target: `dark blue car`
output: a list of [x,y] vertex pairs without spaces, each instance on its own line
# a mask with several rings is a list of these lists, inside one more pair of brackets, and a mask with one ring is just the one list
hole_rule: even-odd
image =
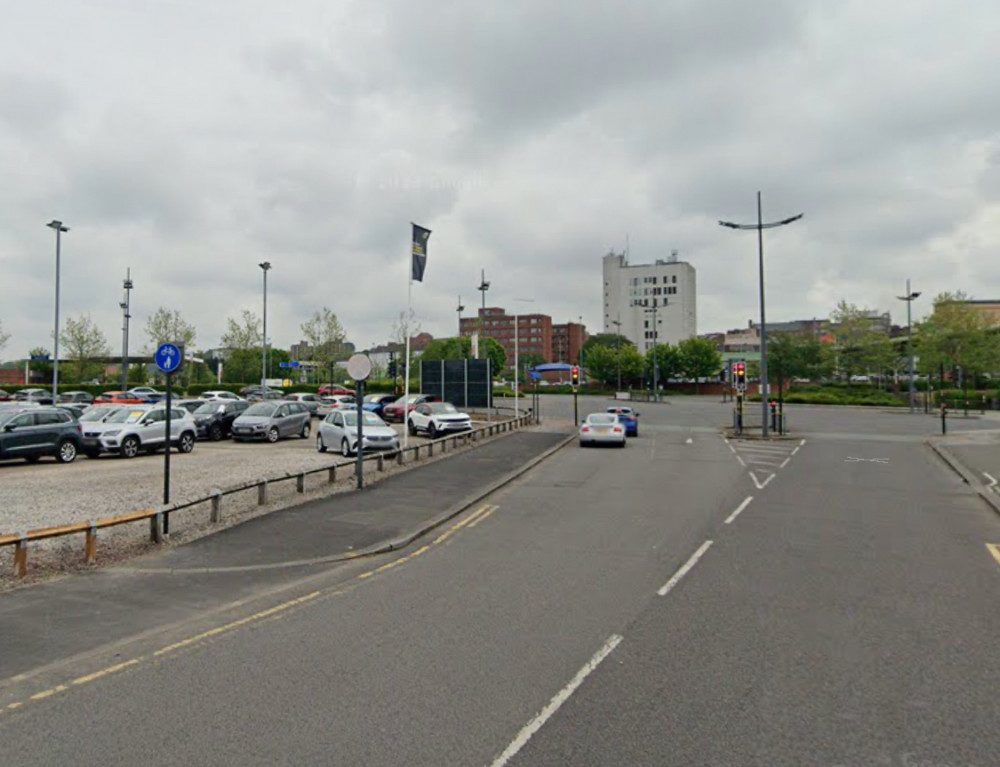
[[383,410],[385,405],[395,401],[398,397],[394,394],[369,394],[364,397],[362,407],[366,411],[372,412],[381,417],[383,416]]
[[627,437],[638,437],[638,419],[639,413],[627,406],[612,406],[607,408],[607,412],[617,414],[620,421],[625,427]]

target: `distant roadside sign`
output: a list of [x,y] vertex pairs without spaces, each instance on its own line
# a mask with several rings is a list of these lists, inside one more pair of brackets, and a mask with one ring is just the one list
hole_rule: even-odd
[[300,361],[283,361],[279,363],[279,367],[284,368],[300,368]]

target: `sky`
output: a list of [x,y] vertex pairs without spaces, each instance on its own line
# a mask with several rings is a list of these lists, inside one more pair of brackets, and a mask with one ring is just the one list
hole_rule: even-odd
[[268,330],[272,345],[286,348],[303,337],[299,326],[324,305],[333,310],[358,348],[387,341],[408,300],[410,222],[432,229],[424,282],[412,285],[412,307],[420,327],[438,337],[456,334],[459,295],[468,315],[480,305],[480,269],[491,283],[486,305],[514,308],[519,297],[560,323],[581,318],[592,332],[601,330],[601,257],[628,244],[631,264],[650,263],[674,250],[697,269],[699,333],[742,327],[759,315],[756,233],[721,228],[718,219],[753,224],[760,190],[765,221],[804,213],[803,220],[764,234],[767,308],[773,322],[827,316],[839,300],[891,312],[894,322],[905,323],[905,280],[924,295],[913,306],[916,319],[928,313],[935,293],[961,290],[978,299],[1000,299],[1000,104],[996,88],[1000,10],[994,1],[659,0],[351,1],[164,0],[0,0],[0,324],[10,336],[0,359],[17,359],[36,346],[51,348],[55,303],[55,233],[44,224],[58,218],[71,228],[62,238],[60,318],[88,315],[120,349],[122,282],[128,267],[133,277],[131,350],[145,346],[144,320],[163,305],[196,326],[199,350],[218,346],[228,317],[262,309],[262,261],[268,261]]

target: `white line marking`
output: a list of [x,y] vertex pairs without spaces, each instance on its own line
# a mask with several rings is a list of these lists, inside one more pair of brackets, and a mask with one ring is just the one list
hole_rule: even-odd
[[691,444],[693,443],[693,439],[689,437],[685,440],[685,444]]
[[797,454],[800,449],[801,446],[797,446],[792,450],[791,455],[793,456]]
[[671,591],[684,576],[689,572],[708,549],[712,545],[713,541],[707,540],[702,545],[689,559],[670,579],[658,592],[658,596],[664,596]]
[[527,744],[530,739],[558,710],[581,684],[614,649],[622,641],[623,637],[616,634],[611,636],[590,660],[582,667],[568,684],[554,696],[541,712],[529,722],[518,734],[510,744],[492,763],[491,767],[502,767],[511,759]]
[[993,490],[998,483],[998,480],[988,473],[984,471],[983,473],[986,478],[991,481],[987,488],[988,489]]
[[748,464],[755,465],[760,465],[772,467],[780,467],[779,462],[767,461],[756,459],[752,459],[748,461]]
[[741,446],[741,450],[746,451],[772,452],[783,453],[788,453],[788,447],[783,445],[777,445],[775,446],[759,444],[745,444]]
[[759,481],[752,470],[749,474],[753,480],[758,490],[759,489],[764,489],[769,482],[776,476],[772,473],[762,482]]
[[800,447],[806,444],[806,439],[803,438],[800,442],[799,445]]
[[730,450],[735,454],[737,453],[736,449],[730,444],[727,443]]
[[724,438],[724,441],[727,445],[731,442],[727,439],[729,438]]
[[748,496],[731,514],[725,521],[724,524],[731,524],[736,518],[753,500],[753,496]]
[[737,458],[740,464],[745,468],[747,464],[745,462],[742,457],[737,454]]
[[785,468],[785,467],[790,461],[790,457],[788,457],[781,463],[779,468]]

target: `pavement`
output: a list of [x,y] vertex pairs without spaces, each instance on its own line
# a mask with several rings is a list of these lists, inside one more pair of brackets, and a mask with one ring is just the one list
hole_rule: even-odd
[[521,431],[477,447],[387,478],[359,492],[339,494],[259,517],[182,546],[143,556],[123,566],[110,567],[0,593],[0,681],[61,661],[99,651],[114,657],[114,644],[159,627],[174,626],[282,588],[329,568],[330,563],[398,549],[436,527],[537,463],[567,440],[567,431]]

